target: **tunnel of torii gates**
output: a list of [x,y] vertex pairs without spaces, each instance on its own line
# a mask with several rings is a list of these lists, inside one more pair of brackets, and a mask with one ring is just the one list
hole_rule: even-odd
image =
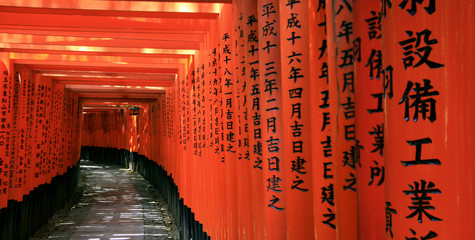
[[159,186],[165,184],[165,201],[174,190],[177,201],[168,201],[183,236],[195,239],[323,239],[360,240],[401,239],[412,240],[435,239],[474,239],[475,110],[474,98],[475,80],[475,6],[472,0],[283,0],[193,0],[186,2],[90,0],[62,1],[51,0],[35,1],[2,0],[0,6],[0,51],[2,74],[0,116],[0,227],[5,239],[31,234],[45,215],[50,215],[71,193],[77,182],[77,164],[82,155],[132,166],[150,180],[161,174]]

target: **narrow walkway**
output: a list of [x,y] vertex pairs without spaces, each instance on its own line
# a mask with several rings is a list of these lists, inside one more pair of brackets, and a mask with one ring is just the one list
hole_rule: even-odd
[[173,225],[165,204],[152,186],[138,174],[118,167],[82,160],[81,164],[79,192],[73,198],[73,203],[68,207],[60,211],[43,227],[36,233],[33,239],[83,239],[96,240],[109,239],[113,240],[132,239],[177,239],[176,229]]

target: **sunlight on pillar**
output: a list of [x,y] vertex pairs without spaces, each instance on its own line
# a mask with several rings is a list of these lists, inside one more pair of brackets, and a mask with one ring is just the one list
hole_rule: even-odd
[[85,52],[103,52],[105,49],[102,47],[97,47],[79,46],[66,46],[66,50],[76,51]]
[[144,86],[145,89],[156,90],[165,90],[165,87],[160,87],[148,86]]
[[[10,53],[10,59],[22,59],[27,58],[28,54],[22,53]],[[49,58],[49,54],[35,54],[33,57],[34,60],[48,60]]]
[[197,51],[195,50],[185,50],[179,49],[175,50],[171,49],[164,49],[146,48],[142,48],[140,51],[140,53],[149,54],[176,54],[191,55],[195,55]]
[[179,12],[196,12],[198,7],[196,4],[186,3],[181,3],[183,4],[179,4]]

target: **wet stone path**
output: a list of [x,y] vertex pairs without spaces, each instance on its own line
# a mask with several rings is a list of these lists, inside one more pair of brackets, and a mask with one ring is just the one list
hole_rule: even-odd
[[82,160],[81,165],[79,186],[69,205],[54,215],[47,224],[37,231],[32,239],[82,239],[97,240],[108,239],[112,240],[139,239],[178,239],[178,234],[165,204],[156,190],[137,173],[114,166]]

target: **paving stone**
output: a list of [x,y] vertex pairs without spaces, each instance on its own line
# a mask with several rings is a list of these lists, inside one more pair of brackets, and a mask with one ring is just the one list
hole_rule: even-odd
[[178,234],[175,226],[163,220],[171,218],[171,214],[166,211],[166,205],[153,187],[137,173],[129,170],[90,161],[82,160],[81,165],[79,192],[75,194],[76,201],[53,216],[48,223],[39,230],[32,239],[86,239],[93,240],[114,239],[118,240],[129,239],[177,239]]

